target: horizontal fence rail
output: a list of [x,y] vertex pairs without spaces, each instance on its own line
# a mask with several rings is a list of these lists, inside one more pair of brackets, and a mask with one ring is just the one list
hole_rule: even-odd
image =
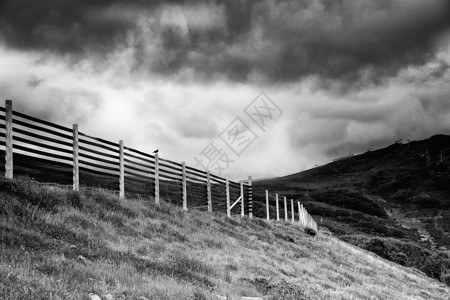
[[[251,176],[246,181],[236,182],[186,165],[159,157],[157,153],[149,154],[124,145],[124,141],[113,142],[86,134],[78,130],[77,123],[70,128],[30,116],[13,110],[11,100],[5,100],[5,107],[0,107],[0,155],[4,156],[4,164],[0,164],[1,171],[5,171],[5,178],[13,178],[13,175],[27,175],[37,182],[71,187],[75,190],[98,188],[112,190],[122,197],[126,195],[153,196],[158,205],[162,199],[182,206],[184,210],[193,209],[224,212],[229,216],[236,215],[253,217],[253,189]],[[284,220],[296,221],[301,225],[317,228],[317,225],[301,204],[297,203],[297,218],[295,216],[293,199],[287,211],[286,198],[284,205],[279,206],[279,198],[276,194],[277,221],[281,219],[280,214],[285,216]],[[271,218],[269,201],[275,201],[266,191],[267,220]]]

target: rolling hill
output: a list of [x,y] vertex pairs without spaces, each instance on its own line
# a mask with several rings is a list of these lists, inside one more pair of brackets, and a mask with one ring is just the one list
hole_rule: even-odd
[[[445,299],[450,293],[449,287],[414,269],[400,266],[333,237],[327,231],[311,232],[289,222],[280,222],[243,218],[228,218],[220,212],[209,213],[196,210],[185,212],[180,207],[164,202],[160,205],[154,204],[154,198],[123,199],[103,190],[78,192],[52,187],[42,187],[27,179],[11,180],[0,178],[0,299],[93,299],[93,294],[103,299],[151,300],[188,299],[197,300],[242,299],[303,300],[318,299]],[[433,267],[432,261],[428,261],[429,266]]]
[[[274,190],[293,199],[300,200],[319,223],[341,238],[371,250],[373,241],[377,239],[385,247],[410,248],[418,247],[414,253],[422,249],[421,254],[425,256],[436,255],[447,255],[450,248],[450,136],[437,135],[425,140],[406,142],[399,141],[387,147],[340,159],[325,165],[302,172],[270,180],[255,182],[254,188],[255,194],[262,195],[265,189]],[[403,258],[384,256],[398,262],[419,267],[416,262],[405,261],[403,255],[412,254],[407,251],[399,251]],[[381,255],[382,250],[375,248]]]

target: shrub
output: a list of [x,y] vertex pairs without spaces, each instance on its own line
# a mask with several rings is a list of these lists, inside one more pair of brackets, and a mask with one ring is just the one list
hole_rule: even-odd
[[384,258],[399,264],[410,267],[413,267],[423,272],[428,276],[439,280],[447,284],[450,284],[450,256],[443,252],[429,250],[421,247],[415,244],[389,238],[383,238],[377,237],[371,238],[363,236],[346,236],[341,238],[346,241],[376,254]]
[[441,252],[436,252],[427,258],[422,268],[424,268],[422,270],[428,275],[434,278],[438,279],[442,279],[440,275],[449,275],[447,274],[446,274],[450,268],[450,258],[448,254]]
[[315,229],[308,227],[307,226],[304,230],[305,233],[312,236],[315,236],[317,233]]

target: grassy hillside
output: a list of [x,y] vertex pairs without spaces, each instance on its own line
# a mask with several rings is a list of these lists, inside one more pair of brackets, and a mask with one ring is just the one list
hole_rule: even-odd
[[[398,263],[418,268],[430,275],[445,281],[447,271],[440,273],[430,270],[428,260],[436,260],[442,263],[437,269],[447,270],[450,266],[450,179],[450,136],[438,135],[425,140],[403,143],[399,142],[382,149],[374,150],[340,160],[303,172],[271,180],[255,183],[254,190],[256,199],[268,189],[301,201],[316,220],[335,234],[345,240],[381,255]],[[413,252],[412,259],[404,259]]]
[[255,193],[263,194],[264,189],[275,190],[289,197],[305,202],[308,210],[322,220],[323,225],[338,234],[366,234],[400,238],[404,238],[445,250],[450,247],[450,173],[450,136],[438,135],[425,140],[406,143],[397,143],[382,149],[371,151],[309,170],[280,178],[255,183]]
[[266,296],[265,299],[446,299],[450,293],[450,288],[413,269],[402,267],[339,240],[322,231],[313,236],[298,226],[290,223],[235,218],[229,219],[221,214],[196,211],[183,212],[180,208],[169,204],[155,205],[152,199],[122,200],[103,191],[75,192],[38,186],[25,179],[11,181],[0,177],[0,299],[87,299],[89,293],[94,293],[105,299],[219,299],[217,295],[226,296],[230,299],[239,299],[243,296]]

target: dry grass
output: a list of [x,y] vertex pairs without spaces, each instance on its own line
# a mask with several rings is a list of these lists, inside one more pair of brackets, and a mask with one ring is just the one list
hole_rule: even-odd
[[180,208],[167,204],[156,206],[152,199],[140,200],[123,200],[102,191],[77,193],[50,188],[40,188],[25,180],[11,181],[0,178],[0,299],[84,299],[90,291],[102,296],[109,293],[116,299],[138,299],[143,296],[149,299],[217,299],[216,295],[226,295],[231,299],[237,299],[241,296],[255,296],[274,295],[278,299],[447,299],[450,292],[448,287],[416,271],[389,262],[319,231],[314,237],[305,233],[301,227],[288,223],[236,218],[230,219],[220,214],[195,211],[183,212]]

